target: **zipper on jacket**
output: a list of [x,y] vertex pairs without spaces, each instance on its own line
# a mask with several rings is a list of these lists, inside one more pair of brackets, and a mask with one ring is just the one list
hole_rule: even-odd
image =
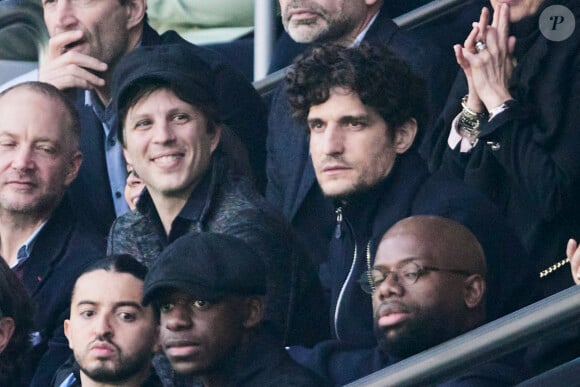
[[[346,279],[343,284],[337,300],[334,316],[334,329],[337,339],[341,340],[338,329],[338,320],[340,308],[343,296],[346,289],[351,279],[355,266],[357,258],[358,248],[355,240],[355,245],[354,252],[350,269]],[[369,273],[372,268],[370,250],[370,246],[371,242],[370,239],[366,245],[365,255],[366,257],[366,265],[368,269]],[[354,239],[354,232],[351,230],[353,237]],[[370,297],[372,298],[372,294]]]
[[342,235],[342,223],[343,219],[342,208],[341,206],[335,210],[336,216],[336,223],[334,235],[335,238],[339,240]]
[[334,318],[334,329],[337,339],[341,340],[338,329],[338,320],[341,302],[345,291],[355,266],[358,249],[355,240],[354,252],[350,269],[346,279],[343,284],[337,300],[335,309]]

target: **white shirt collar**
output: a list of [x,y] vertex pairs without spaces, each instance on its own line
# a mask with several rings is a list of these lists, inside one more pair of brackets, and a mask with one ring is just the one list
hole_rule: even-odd
[[366,35],[368,31],[375,21],[380,11],[379,11],[372,17],[370,21],[367,25],[364,30],[360,32],[353,42],[352,41],[351,47],[356,47],[360,45]]

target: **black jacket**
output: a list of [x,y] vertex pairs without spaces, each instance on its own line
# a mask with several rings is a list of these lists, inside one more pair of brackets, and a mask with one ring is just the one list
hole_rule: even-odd
[[[517,37],[515,56],[519,62],[513,72],[509,88],[515,100],[508,103],[510,108],[483,125],[479,143],[471,152],[462,154],[449,148],[447,142],[452,120],[461,111],[460,100],[467,90],[465,76],[460,73],[434,131],[430,161],[430,169],[446,169],[483,193],[494,202],[513,227],[533,260],[530,264],[537,273],[565,258],[565,248],[568,238],[580,238],[580,131],[578,116],[580,102],[580,0],[559,1],[545,0],[536,14],[511,26],[509,31]],[[546,39],[538,29],[538,19],[543,9],[555,3],[568,7],[576,17],[576,28],[568,39],[558,42]],[[540,280],[545,296],[573,285],[568,266]]]
[[227,387],[276,387],[280,386],[311,387],[323,387],[328,385],[326,380],[292,360],[284,348],[278,344],[268,336],[262,334],[253,338],[248,345],[244,346],[231,359],[232,368],[228,373]]
[[[293,358],[319,375],[331,381],[336,386],[342,386],[387,367],[396,364],[399,360],[385,354],[376,346],[366,348],[334,340],[330,340],[319,344],[312,350],[308,350],[297,348],[291,348],[290,353]],[[451,387],[506,387],[515,385],[528,377],[527,373],[521,368],[514,365],[510,359],[499,359],[489,362],[474,366],[459,373],[452,378],[445,381],[431,384],[428,386]]]
[[29,259],[24,263],[23,282],[31,297],[35,308],[34,324],[39,336],[40,342],[34,346],[22,370],[29,371],[28,378],[36,370],[31,386],[44,387],[48,385],[55,371],[67,358],[71,353],[64,333],[63,322],[69,315],[71,291],[78,276],[90,263],[105,257],[105,238],[94,232],[73,216],[68,198],[65,196],[58,208],[54,211],[50,218],[36,238]]
[[[320,332],[326,325],[326,311],[321,307],[322,293],[315,269],[306,256],[296,245],[296,240],[292,231],[281,215],[272,209],[262,196],[257,193],[247,178],[234,176],[229,172],[224,159],[214,153],[209,172],[192,194],[173,224],[169,240],[162,226],[152,200],[147,191],[142,195],[137,206],[137,211],[128,213],[116,219],[111,228],[108,244],[108,253],[129,253],[149,265],[170,242],[186,233],[212,232],[226,234],[242,239],[256,250],[265,261],[267,286],[265,318],[275,327],[283,342],[311,344],[322,338]],[[205,190],[201,195],[199,190]]]
[[469,188],[458,179],[442,173],[430,175],[424,162],[415,151],[409,151],[398,157],[389,176],[371,190],[350,199],[347,205],[341,205],[342,221],[337,221],[330,247],[328,262],[321,266],[321,279],[324,287],[330,290],[333,336],[344,341],[368,345],[375,343],[373,331],[371,295],[362,292],[358,281],[364,271],[372,268],[376,249],[384,233],[399,220],[414,215],[437,215],[452,219],[464,225],[473,232],[482,245],[487,260],[487,298],[486,309],[488,321],[498,318],[536,300],[537,296],[532,285],[534,272],[529,268],[527,257],[519,241],[492,203],[475,190]]

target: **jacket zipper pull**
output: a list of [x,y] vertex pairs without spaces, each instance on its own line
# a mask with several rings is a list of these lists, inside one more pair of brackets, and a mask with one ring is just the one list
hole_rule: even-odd
[[342,219],[343,221],[342,207],[338,207],[335,212],[336,212],[336,221],[337,223],[335,228],[334,237],[337,239],[341,238],[342,234]]

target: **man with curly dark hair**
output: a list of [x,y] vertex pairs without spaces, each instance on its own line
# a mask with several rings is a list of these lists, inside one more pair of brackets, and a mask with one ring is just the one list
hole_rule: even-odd
[[[434,117],[441,109],[454,75],[449,71],[454,63],[447,61],[436,46],[422,41],[402,30],[393,22],[383,0],[280,0],[281,21],[290,38],[304,46],[318,44],[339,44],[345,47],[356,47],[362,42],[388,47],[399,58],[408,63],[414,72],[426,80],[429,110]],[[320,193],[308,156],[308,140],[304,132],[305,127],[291,117],[285,85],[280,84],[272,95],[268,119],[267,156],[267,177],[266,198],[278,208],[291,223],[315,260],[326,255],[326,245],[332,234],[333,222],[320,216],[321,209],[332,209],[332,204]],[[289,58],[298,54],[290,47],[277,46],[278,50],[290,53]]]
[[[363,104],[374,109],[391,128],[398,128],[410,119],[417,128],[424,126],[427,116],[425,84],[423,80],[412,74],[411,69],[391,51],[374,46],[364,44],[357,50],[346,50],[339,46],[326,45],[313,48],[310,53],[299,58],[296,68],[288,74],[287,80],[289,100],[294,118],[308,125],[308,116],[312,106],[322,104],[329,99],[335,88],[341,88],[356,93]],[[388,131],[392,138],[396,134],[392,131]],[[359,71],[364,65],[364,73]],[[310,133],[312,128],[308,127]]]
[[411,71],[408,66],[387,49],[368,45],[348,49],[337,45],[317,46],[298,59],[286,77],[289,100],[293,115],[307,125],[309,134],[309,151],[314,172],[322,193],[334,203],[334,212],[318,212],[320,217],[335,218],[334,231],[328,246],[328,255],[319,261],[319,275],[329,296],[333,338],[359,343],[374,343],[371,298],[361,291],[358,282],[364,272],[372,268],[375,248],[383,233],[400,219],[413,215],[437,215],[452,219],[468,227],[479,239],[489,260],[489,289],[488,318],[493,319],[516,309],[531,300],[526,277],[534,274],[527,271],[521,245],[493,205],[477,192],[468,188],[459,180],[443,174],[431,175],[414,147],[426,117],[425,92],[421,81]]

